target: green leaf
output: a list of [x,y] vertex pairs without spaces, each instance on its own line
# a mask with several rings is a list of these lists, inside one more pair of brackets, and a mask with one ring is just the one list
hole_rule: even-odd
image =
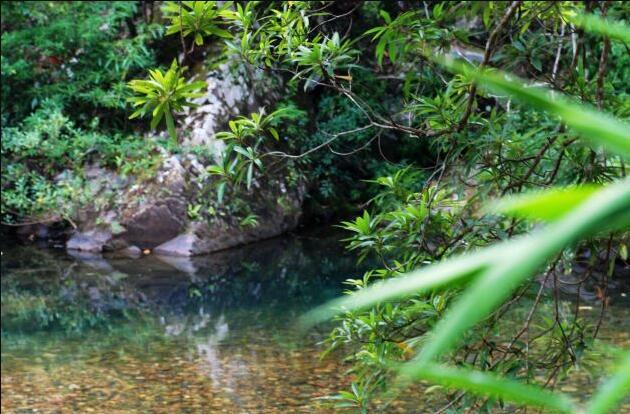
[[268,128],[269,131],[276,141],[279,141],[279,135],[276,129],[272,127]]
[[389,14],[389,13],[384,10],[380,10],[379,13],[382,18],[383,16],[383,18],[387,24],[390,24],[392,20]]
[[404,275],[376,283],[365,289],[355,292],[350,296],[339,298],[312,310],[301,318],[301,324],[306,327],[310,326],[328,319],[335,315],[350,310],[362,309],[384,301],[396,299],[414,294],[424,293],[430,290],[467,281],[479,274],[479,272],[491,263],[491,259],[500,252],[500,245],[464,255],[439,263],[424,267]]
[[218,175],[225,175],[225,171],[224,170],[221,166],[215,165],[211,165],[207,167],[206,166],[206,171],[211,174]]
[[616,369],[616,373],[602,384],[596,391],[590,401],[586,410],[586,414],[600,414],[611,413],[624,398],[630,395],[630,352],[626,351]]
[[246,182],[248,191],[251,187],[251,186],[253,178],[253,165],[251,162],[248,166],[247,171],[247,180]]
[[224,197],[226,186],[226,182],[223,181],[218,185],[217,190],[217,198],[219,205],[221,205]]
[[[488,315],[524,281],[533,275],[552,257],[564,247],[580,238],[593,233],[615,221],[617,229],[630,227],[627,213],[630,209],[630,178],[623,180],[605,187],[594,194],[576,208],[570,211],[561,219],[534,233],[502,243],[500,250],[496,252],[492,265],[482,272],[434,328],[429,341],[418,356],[407,365],[410,370],[434,360],[454,347],[464,332]],[[611,220],[618,215],[625,218],[621,221]]]
[[158,116],[154,116],[151,121],[150,126],[151,129],[155,129],[158,125],[162,118],[164,114],[164,111],[160,111],[157,115]]
[[576,411],[576,407],[570,398],[563,394],[550,392],[533,385],[529,385],[491,374],[467,369],[458,369],[436,364],[427,364],[418,368],[412,373],[413,378],[425,380],[448,387],[452,387],[480,395],[498,398],[521,405],[539,407],[565,413],[572,413]]
[[239,146],[235,146],[234,149],[236,152],[244,156],[249,159],[251,159],[251,154],[245,149]]
[[612,151],[626,158],[630,158],[630,125],[596,110],[585,104],[577,104],[558,92],[553,92],[547,89],[529,86],[522,80],[510,75],[495,71],[479,70],[450,58],[440,59],[441,63],[451,70],[472,78],[480,85],[496,93],[509,95],[533,107],[557,116],[570,127],[595,144],[602,144]]
[[574,15],[569,17],[569,21],[577,26],[582,28],[587,32],[597,34],[621,41],[625,43],[630,43],[630,28],[624,23],[605,19],[593,14],[582,14],[580,15]]
[[215,26],[213,26],[208,29],[210,33],[222,38],[229,39],[233,38],[232,37],[231,33],[223,29],[221,29]]
[[589,185],[559,188],[553,188],[548,190],[531,192],[502,198],[494,203],[490,204],[487,210],[511,216],[532,219],[550,221],[556,220],[562,217],[571,210],[578,206],[601,188],[601,186]]

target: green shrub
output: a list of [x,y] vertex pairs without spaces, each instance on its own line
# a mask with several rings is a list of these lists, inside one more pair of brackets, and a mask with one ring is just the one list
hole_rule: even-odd
[[148,46],[151,40],[162,31],[159,25],[150,25],[136,19],[138,2],[6,2],[2,8],[2,55],[1,59],[2,89],[2,124],[16,125],[48,98],[73,109],[71,115],[73,119],[88,122],[96,115],[102,116],[104,122],[120,126],[126,97],[125,81],[131,75],[155,65],[155,53]]
[[16,127],[6,127],[2,129],[1,155],[2,159],[2,221],[10,223],[21,222],[24,218],[37,219],[71,218],[77,207],[89,201],[91,196],[91,189],[85,186],[84,168],[92,164],[117,169],[122,175],[136,175],[139,179],[148,178],[159,164],[161,157],[157,148],[166,144],[121,134],[109,135],[97,132],[95,123],[91,129],[78,128],[54,102],[48,101]]

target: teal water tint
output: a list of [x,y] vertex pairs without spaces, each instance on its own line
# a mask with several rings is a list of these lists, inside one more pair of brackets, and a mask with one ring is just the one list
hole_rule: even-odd
[[110,412],[118,410],[122,412],[240,412],[311,411],[317,402],[313,398],[331,393],[346,382],[343,364],[335,357],[320,361],[318,342],[325,336],[326,327],[304,334],[293,327],[297,315],[341,293],[343,279],[361,273],[336,237],[309,234],[275,239],[203,257],[191,258],[161,257],[150,255],[137,259],[62,252],[23,246],[2,246],[2,409],[17,412]]
[[[302,334],[293,326],[300,314],[342,293],[342,280],[362,274],[353,257],[346,254],[337,234],[328,235],[314,233],[283,237],[202,257],[184,258],[145,256],[140,259],[72,253],[6,243],[2,247],[1,287],[2,344],[1,349],[2,411],[19,413],[112,412],[214,413],[333,412],[316,399],[349,387],[348,364],[336,353],[322,360],[319,342],[325,338],[331,326],[322,326]],[[630,308],[621,290],[612,293],[611,310],[605,317],[600,337],[609,343],[630,347]],[[414,389],[386,408],[384,412],[417,412],[421,400],[426,413],[445,405],[436,392],[426,396],[423,389]],[[587,377],[560,385],[578,396],[594,386]],[[508,322],[520,326],[528,311],[527,306],[512,313]],[[597,305],[592,303],[591,317],[597,320]]]

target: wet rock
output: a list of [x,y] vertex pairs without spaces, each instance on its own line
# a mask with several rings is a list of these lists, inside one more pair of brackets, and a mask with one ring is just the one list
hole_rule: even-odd
[[90,230],[90,231],[75,233],[67,242],[65,247],[69,250],[75,250],[87,252],[102,252],[106,244],[112,240],[112,235],[110,232],[103,230]]
[[278,196],[277,192],[269,191],[252,204],[258,204],[259,209],[257,212],[259,217],[258,224],[254,226],[242,226],[238,223],[232,223],[225,220],[217,219],[210,223],[202,222],[194,222],[190,224],[187,231],[160,245],[153,250],[157,254],[167,256],[192,256],[206,254],[257,241],[274,237],[296,228],[301,215],[301,206],[305,191],[302,186],[290,192],[280,185],[282,195]]
[[164,242],[177,235],[184,228],[185,207],[184,203],[176,201],[168,202],[163,203],[159,202],[154,204],[152,203],[144,206],[123,222],[127,231],[123,237],[127,242],[139,245],[151,247]]
[[155,258],[160,261],[169,265],[181,272],[185,273],[191,276],[191,280],[197,281],[197,274],[198,268],[190,257],[178,257],[181,256],[191,256],[183,254],[179,255],[160,255],[156,253]]
[[186,215],[187,201],[185,192],[186,186],[186,172],[178,159],[174,156],[165,160],[162,168],[158,173],[153,184],[147,186],[146,194],[130,194],[129,198],[146,198],[145,202],[139,204],[129,203],[122,213],[123,218],[121,224],[126,230],[122,236],[126,242],[144,247],[154,247],[178,235],[184,228],[186,221]]
[[142,250],[138,247],[134,245],[132,245],[120,250],[120,254],[123,256],[134,259],[139,258],[142,256]]
[[85,265],[93,269],[105,272],[110,272],[114,270],[110,263],[99,253],[76,250],[68,250],[68,254],[75,259]]
[[49,237],[50,233],[50,228],[44,224],[39,223],[37,224],[32,224],[18,227],[16,233],[19,238],[28,240],[39,239],[45,239]]
[[155,254],[166,256],[190,256],[195,255],[195,247],[199,242],[198,238],[193,234],[182,234],[158,246],[154,250]]

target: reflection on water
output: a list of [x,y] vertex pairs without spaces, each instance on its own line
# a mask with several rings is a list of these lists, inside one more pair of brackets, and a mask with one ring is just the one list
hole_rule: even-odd
[[296,317],[306,310],[339,294],[342,279],[357,274],[353,259],[342,254],[343,249],[334,238],[315,235],[277,239],[204,257],[184,258],[149,256],[136,260],[119,257],[47,251],[30,247],[3,246],[2,275],[2,409],[18,412],[94,411],[181,412],[237,412],[312,411],[317,405],[316,398],[332,392],[345,384],[343,364],[335,357],[320,361],[317,342],[324,337],[325,328],[302,335],[293,326]]
[[[198,258],[181,258],[148,256],[140,259],[61,252],[11,245],[2,247],[2,411],[26,413],[45,412],[223,412],[227,413],[328,412],[316,399],[348,386],[347,366],[337,355],[321,360],[319,343],[329,330],[325,326],[304,334],[298,333],[293,325],[297,315],[341,293],[341,280],[360,273],[334,236],[302,235],[281,238]],[[627,325],[628,308],[607,315],[608,324],[617,330],[603,330],[602,335],[621,345],[629,345],[629,330],[618,328]],[[418,412],[417,391],[411,398],[387,407],[386,412]],[[430,395],[422,407],[419,412],[430,412]]]

